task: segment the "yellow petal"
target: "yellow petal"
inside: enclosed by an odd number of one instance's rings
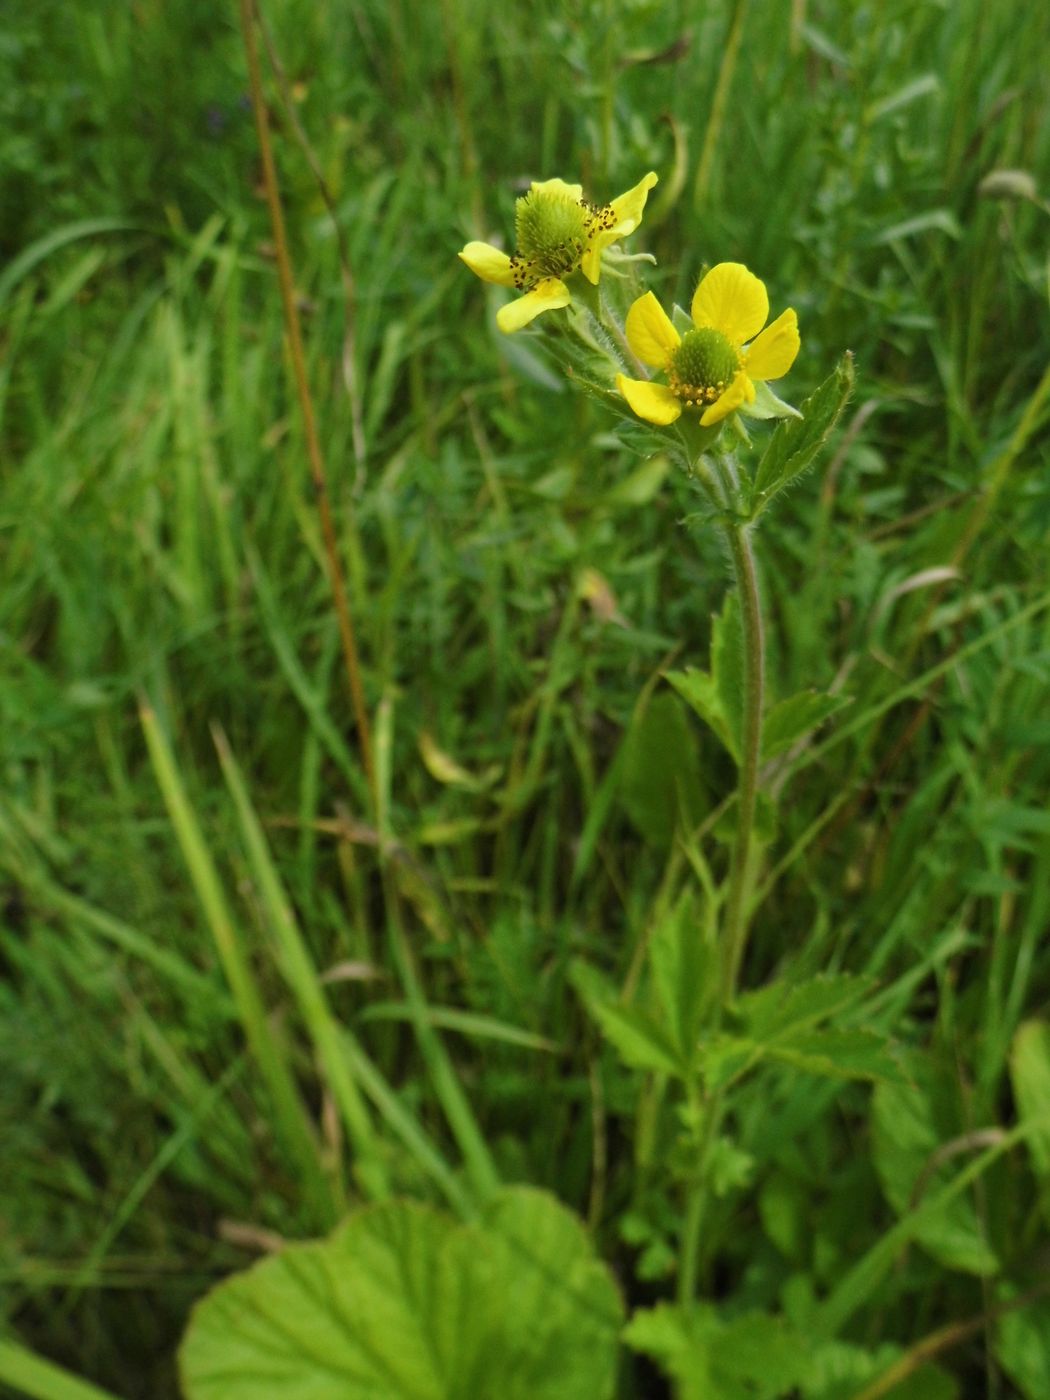
[[[711,426],[721,421],[738,408],[744,401],[753,402],[755,397],[755,389],[748,375],[741,371],[735,377],[729,386],[723,393],[702,415],[700,421],[702,426]]]
[[[657,183],[659,177],[651,171],[631,190],[613,200],[609,207],[613,213],[613,221],[611,225],[593,233],[589,245],[582,258],[581,267],[584,274],[592,284],[598,284],[602,251],[613,243],[633,232],[640,224],[649,189]]]
[[[600,279],[601,257],[605,245],[596,238],[589,244],[582,257],[580,267],[584,275],[593,285],[597,285]]]
[[[644,364],[662,368],[666,366],[669,356],[680,345],[680,336],[651,290],[635,300],[628,312],[625,324],[625,334],[631,350]]]
[[[757,334],[766,322],[769,306],[765,285],[742,264],[729,262],[717,265],[709,271],[699,284],[692,300],[692,317],[697,327],[719,329],[736,348]]]
[[[761,333],[746,352],[745,361],[747,372],[752,378],[762,380],[775,380],[788,372],[797,356],[800,346],[796,312],[791,308],[783,313]]]
[[[458,255],[473,272],[483,280],[487,282],[510,287],[515,286],[510,257],[504,252],[484,242],[474,241],[467,244]]]
[[[671,424],[680,416],[682,409],[680,402],[667,386],[627,378],[619,373],[616,378],[617,388],[637,416],[651,423],[662,426]]]
[[[656,172],[649,172],[636,186],[613,200],[611,206],[616,218],[615,224],[609,235],[608,242],[628,235],[636,229],[641,222],[649,190],[659,182]]]
[[[564,196],[576,202],[582,201],[582,186],[578,184],[570,185],[558,178],[554,178],[546,181],[531,183],[531,190],[546,193]]]
[[[556,278],[546,278],[524,295],[500,307],[497,313],[497,324],[500,330],[509,334],[521,329],[542,313],[567,306],[571,300],[570,292],[563,282]]]

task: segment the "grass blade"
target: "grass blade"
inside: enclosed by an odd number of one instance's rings
[[[299,1007],[358,1158],[357,1174],[369,1197],[379,1199],[389,1195],[389,1183],[370,1115],[348,1066],[340,1040],[339,1028],[333,1017],[320,978],[308,952],[271,857],[264,832],[251,803],[243,778],[222,730],[214,726],[213,736],[225,780],[233,801],[263,909],[279,949],[282,969]]]
[[[118,1400],[112,1393],[80,1379],[64,1369],[38,1356],[15,1342],[0,1340],[0,1381],[33,1400]]]
[[[216,945],[250,1047],[269,1092],[274,1118],[273,1129],[289,1160],[301,1173],[304,1197],[312,1220],[319,1226],[331,1224],[339,1211],[338,1194],[322,1169],[316,1135],[283,1050],[273,1034],[263,1002],[223,892],[220,878],[178,773],[171,750],[151,706],[142,701],[139,711],[152,765],[195,890]]]

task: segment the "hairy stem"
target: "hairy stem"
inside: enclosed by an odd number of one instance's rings
[[[738,777],[737,824],[722,931],[722,959],[720,1019],[735,994],[748,931],[748,894],[750,886],[754,821],[757,799],[764,679],[763,629],[755,563],[747,527],[728,523],[724,528],[731,555],[739,595],[744,645],[744,698],[741,755]],[[678,1300],[686,1304],[695,1296],[699,1281],[704,1226],[710,1194],[710,1158],[725,1112],[723,1092],[716,1089],[703,1106],[703,1123],[695,1175],[687,1195],[678,1278]],[[732,495],[727,463],[719,463],[719,479],[728,499]],[[717,494],[708,487],[713,500]]]

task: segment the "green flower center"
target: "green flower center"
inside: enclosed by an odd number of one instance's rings
[[[688,331],[671,356],[668,368],[669,386],[674,394],[688,407],[701,406],[715,402],[730,384],[740,367],[740,356],[723,333],[711,327]]]
[[[578,267],[587,247],[593,216],[588,206],[565,195],[546,191],[532,191],[516,201],[516,231],[517,253],[511,260],[516,286],[522,287],[530,286],[545,277],[559,277],[572,272]]]

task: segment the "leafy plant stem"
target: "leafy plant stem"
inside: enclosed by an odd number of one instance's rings
[[[310,391],[290,257],[270,135],[269,119],[263,91],[255,26],[255,0],[240,0],[240,17],[250,85],[251,99],[260,150],[263,179],[272,230],[286,337],[301,410],[312,485],[317,502],[332,595],[337,618],[363,767],[374,802],[375,776],[370,724],[365,702],[356,636],[330,503],[325,468]]]
[[[721,1124],[724,1108],[722,1087],[715,1089],[705,1105],[701,1106],[697,1085],[690,1092],[691,1106],[703,1111],[703,1123],[695,1173],[688,1193],[678,1269],[678,1301],[684,1305],[689,1304],[697,1293],[701,1258],[701,1243],[708,1196],[710,1152]]]
[[[744,692],[741,755],[738,775],[736,836],[732,854],[728,891],[722,930],[721,1002],[715,1017],[721,1018],[734,996],[745,946],[749,919],[748,896],[757,793],[764,683],[764,651],[760,601],[754,557],[748,527],[729,522],[724,526],[739,594],[744,646]],[[704,1104],[702,1133],[695,1174],[687,1199],[678,1278],[679,1300],[686,1303],[695,1295],[699,1274],[703,1225],[709,1190],[709,1158],[725,1112],[723,1089],[716,1089]],[[732,493],[723,473],[730,470],[728,464],[719,462],[719,477],[728,496]]]

